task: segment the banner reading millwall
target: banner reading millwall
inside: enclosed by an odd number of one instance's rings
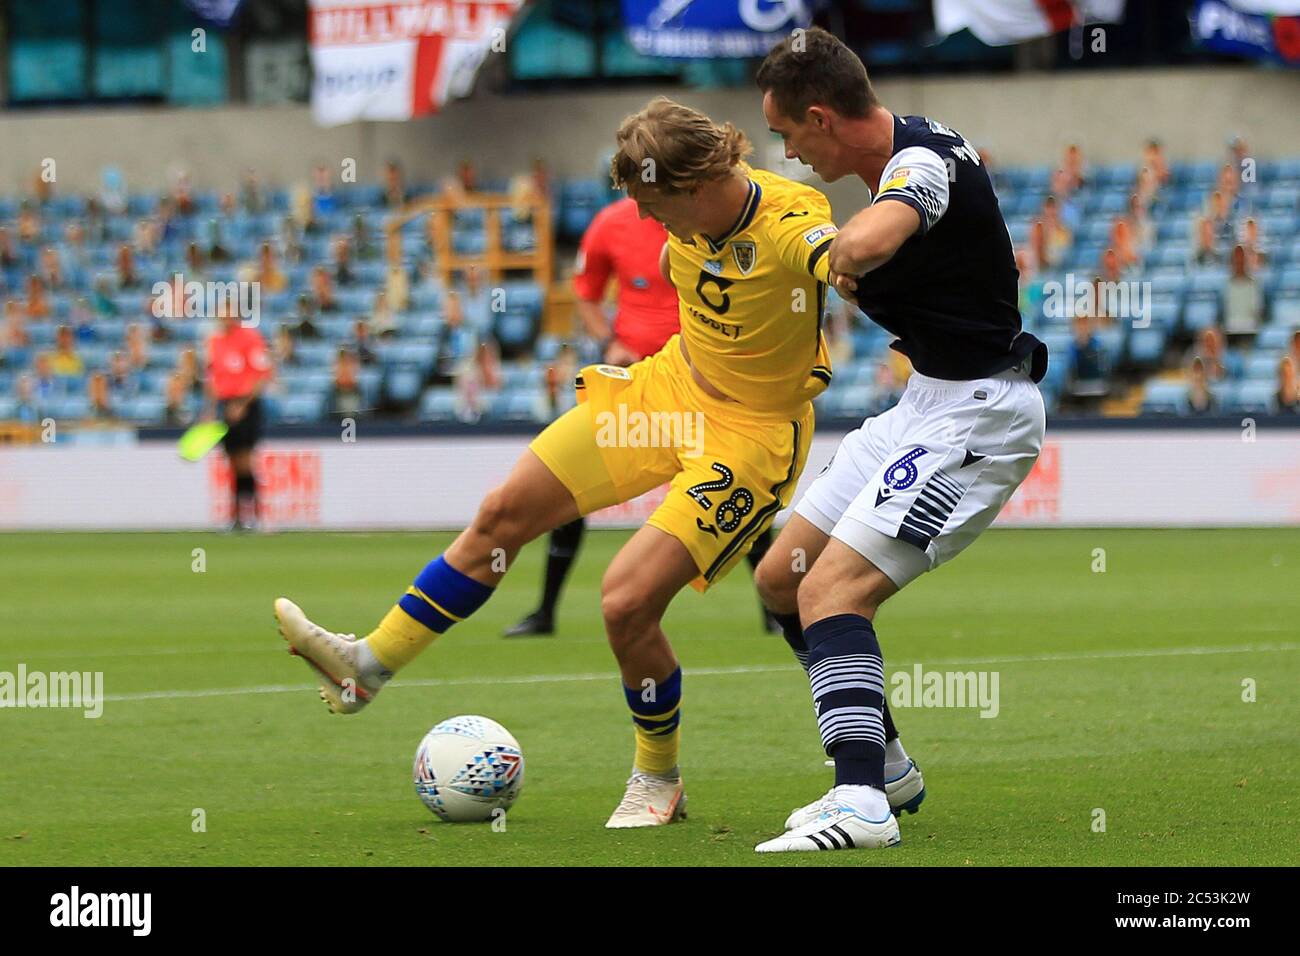
[[[468,95],[479,67],[490,51],[503,51],[508,26],[524,0],[310,0],[309,36],[313,69],[312,107],[316,121],[326,127],[359,120],[404,120],[433,113],[450,97]]]
[[[812,10],[821,0],[623,0],[623,12],[628,40],[637,52],[649,56],[676,58],[738,58],[762,56],[795,28],[807,28],[812,22]]]

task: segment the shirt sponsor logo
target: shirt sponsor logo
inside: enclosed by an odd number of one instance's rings
[[[804,241],[811,246],[815,246],[823,239],[838,232],[837,226],[829,224],[809,230],[803,234]]]
[[[907,185],[910,174],[910,168],[906,167],[899,167],[892,172],[890,179],[881,186],[880,193],[893,189],[903,188]]]

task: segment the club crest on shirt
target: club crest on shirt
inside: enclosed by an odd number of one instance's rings
[[[752,271],[756,258],[756,244],[752,241],[732,242],[733,258],[742,276],[747,275]]]

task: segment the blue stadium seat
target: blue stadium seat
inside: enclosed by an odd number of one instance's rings
[[[424,392],[420,400],[419,413],[420,420],[433,422],[442,421],[452,421],[456,419],[456,395],[453,388],[430,388]]]
[[[27,330],[31,346],[38,348],[48,347],[54,344],[57,329],[54,324],[46,322],[34,322],[28,324]]]
[[[1134,162],[1129,162],[1096,167],[1093,171],[1093,180],[1099,186],[1107,187],[1115,191],[1121,191],[1127,200],[1127,193],[1134,184],[1138,173],[1138,164]]]
[[[1180,241],[1190,243],[1192,230],[1192,216],[1180,213],[1167,215],[1157,221],[1157,238],[1159,242]]]
[[[418,310],[438,310],[441,306],[443,292],[439,286],[424,281],[411,286],[411,308]]]
[[[504,400],[504,405],[499,411],[499,417],[513,421],[531,421],[536,420],[541,398],[540,392],[533,390],[524,390],[515,392],[503,392]]]
[[[1300,326],[1300,292],[1280,294],[1274,298],[1272,309],[1272,322],[1284,326]]]
[[[1300,158],[1292,158],[1265,162],[1261,164],[1259,172],[1262,178],[1269,180],[1300,180]]]
[[[1281,213],[1267,212],[1258,217],[1263,235],[1274,240],[1286,240],[1296,232],[1296,212]]]
[[[1217,324],[1220,308],[1218,293],[1200,294],[1194,293],[1187,301],[1184,309],[1182,325],[1183,330],[1191,333],[1195,333]]]
[[[1189,243],[1170,239],[1164,242],[1151,252],[1150,260],[1153,264],[1164,267],[1185,267],[1191,255],[1191,247]]]
[[[404,325],[404,335],[423,341],[434,341],[444,323],[442,318],[437,315],[422,315],[415,313],[409,313],[409,325]]]
[[[513,223],[507,225],[503,232],[502,241],[503,248],[510,252],[527,252],[536,248],[536,238],[532,224],[526,223]]]
[[[390,373],[386,380],[385,389],[390,400],[399,405],[413,404],[420,397],[420,390],[423,383],[423,373],[416,368],[399,368]]]
[[[1140,329],[1132,329],[1128,337],[1127,346],[1127,359],[1133,365],[1143,367],[1152,367],[1158,364],[1163,356],[1168,334],[1166,328],[1153,324],[1152,328]]]
[[[452,234],[452,249],[459,256],[474,256],[483,255],[486,249],[486,234],[481,231],[455,230]]]
[[[1161,268],[1148,274],[1145,280],[1151,282],[1151,291],[1153,295],[1171,294],[1180,298],[1189,284],[1186,275],[1181,269],[1173,270],[1166,268]]]
[[[1255,343],[1257,352],[1262,352],[1267,350],[1278,351],[1288,347],[1290,339],[1296,330],[1295,327],[1282,324],[1270,324],[1264,326],[1258,334]]]
[[[77,419],[86,417],[89,413],[89,401],[83,394],[68,394],[52,400],[47,409],[49,416],[57,420],[62,419]]]
[[[116,407],[117,414],[126,419],[137,422],[157,422],[163,419],[166,409],[166,401],[162,396],[154,395],[139,395],[120,400]]]
[[[291,423],[309,423],[321,420],[326,412],[326,401],[325,394],[320,392],[304,392],[284,397],[277,410],[277,418],[280,422]]]
[[[1180,296],[1168,294],[1153,294],[1149,307],[1150,326],[1160,328],[1168,332],[1176,328],[1182,307],[1182,300]]]
[[[1117,326],[1095,330],[1095,334],[1107,359],[1107,367],[1112,369],[1119,363],[1124,346],[1125,330]]]
[[[1288,182],[1275,184],[1266,191],[1266,207],[1273,212],[1283,212],[1295,214],[1300,207],[1300,185]]]
[[[1226,269],[1210,268],[1193,270],[1189,276],[1189,292],[1219,292],[1227,285],[1228,273]]]
[[[331,364],[337,353],[338,347],[333,343],[321,340],[307,340],[296,343],[295,352],[302,367],[325,366]]]
[[[401,368],[413,369],[420,373],[427,373],[433,366],[436,356],[436,346],[431,342],[409,342],[399,344],[392,357],[392,361]]]
[[[537,361],[545,363],[553,361],[558,355],[563,344],[560,339],[552,335],[541,335],[534,344],[534,355]]]
[[[1300,264],[1295,265],[1288,265],[1281,269],[1278,276],[1277,285],[1277,291],[1282,292],[1300,292]]]
[[[1087,221],[1084,226],[1075,235],[1076,244],[1081,243],[1088,243],[1094,245],[1104,245],[1109,243],[1113,227],[1112,219],[1108,217],[1098,216]]]
[[[1261,352],[1257,351],[1246,358],[1244,366],[1244,376],[1247,380],[1276,382],[1277,376],[1277,369],[1280,361],[1281,353],[1276,351]]]
[[[495,334],[503,352],[509,354],[518,354],[527,349],[535,337],[538,323],[531,312],[519,309],[511,309],[499,314],[495,323]]]
[[[1223,404],[1226,411],[1237,413],[1270,414],[1276,411],[1276,381],[1246,381],[1238,384],[1229,390]]]
[[[1146,388],[1141,407],[1142,414],[1158,414],[1171,415],[1184,414],[1188,407],[1188,386],[1182,382],[1169,382],[1159,381],[1150,383]]]

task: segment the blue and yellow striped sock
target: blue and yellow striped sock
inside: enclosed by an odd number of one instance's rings
[[[376,658],[389,670],[396,671],[410,662],[439,635],[453,624],[465,619],[485,603],[495,589],[463,574],[448,564],[443,556],[439,556],[424,568],[407,591],[366,639]]]
[[[660,776],[670,775],[677,767],[680,741],[680,712],[682,672],[679,666],[666,680],[649,688],[624,688],[626,699],[633,716],[636,745],[635,767],[643,772]]]

